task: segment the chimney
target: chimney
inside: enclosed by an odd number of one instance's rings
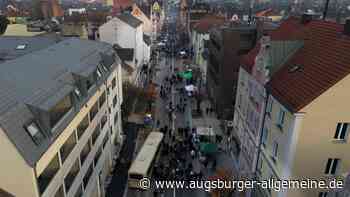
[[[310,13],[304,13],[301,18],[301,22],[302,24],[306,24],[310,22],[311,20],[312,22],[313,15]]]
[[[347,18],[345,23],[344,26],[344,34],[348,36],[350,36],[350,18]]]

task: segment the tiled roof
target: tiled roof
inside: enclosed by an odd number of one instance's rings
[[[1,129],[5,132],[9,139],[16,147],[18,151],[29,165],[32,166],[37,162],[72,119],[74,115],[78,112],[78,108],[74,108],[72,112],[58,124],[55,130],[46,127],[37,115],[37,111],[46,112],[60,100],[65,96],[71,93],[76,86],[76,77],[80,76],[83,78],[93,73],[101,62],[111,66],[114,61],[112,46],[106,43],[72,38],[64,40],[47,48],[27,54],[13,60],[6,61],[0,65],[0,121]],[[39,126],[45,134],[52,134],[44,138],[40,144],[36,144],[24,129],[24,125],[33,120],[38,120]]]
[[[269,36],[271,37],[271,41],[276,40],[295,40],[302,39],[302,34],[303,30],[306,26],[301,24],[299,18],[293,17],[291,17],[286,20],[277,28],[268,32]],[[255,63],[255,59],[258,54],[260,49],[260,45],[258,41],[256,45],[248,54],[241,56],[240,61],[240,63],[246,71],[251,72],[251,70]]]
[[[350,73],[350,36],[346,36],[342,33],[343,29],[342,25],[331,22],[318,20],[312,21],[306,24],[301,32],[296,32],[292,29],[284,29],[283,32],[290,35],[293,31],[297,36],[303,38],[304,42],[304,46],[297,51],[272,77],[266,86],[274,97],[286,107],[293,112],[299,111]],[[293,72],[291,68],[297,68],[296,65],[301,67]],[[287,37],[288,35],[283,35]]]
[[[113,3],[113,7],[120,9],[120,8],[123,9],[127,8],[132,6],[134,2],[132,1],[134,0],[114,0]]]
[[[252,69],[255,64],[255,59],[258,54],[260,50],[260,46],[261,46],[259,42],[258,41],[254,48],[250,50],[247,54],[240,57],[240,65],[249,73],[251,73]]]
[[[208,15],[203,18],[196,24],[194,25],[194,29],[199,32],[204,33],[208,32],[210,28],[211,28],[216,25],[220,25],[224,24],[225,20],[225,18],[223,17],[212,15]]]
[[[132,15],[128,13],[124,13],[124,14],[117,15],[116,17],[122,21],[126,23],[135,28],[142,24],[143,22],[137,18]]]

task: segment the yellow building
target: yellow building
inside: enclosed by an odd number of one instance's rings
[[[112,46],[105,43],[75,39],[67,39],[45,49],[31,53],[1,64],[0,85],[0,93],[2,100],[0,104],[0,153],[2,157],[0,173],[0,188],[17,197],[47,197],[86,196],[97,197],[105,195],[105,186],[114,164],[114,158],[120,147],[121,131],[120,107],[122,100],[120,59],[115,54]]]
[[[261,143],[256,170],[257,177],[261,180],[275,179],[280,180],[304,180],[311,179],[319,181],[326,180],[326,185],[335,178],[342,180],[346,177],[350,169],[350,155],[348,154],[350,149],[348,124],[350,123],[349,93],[350,83],[350,22],[343,26],[332,22],[313,20],[306,15],[301,19],[288,19],[280,28],[279,34],[271,35],[280,39],[298,39],[303,41],[303,45],[288,57],[281,68],[274,73],[266,86],[268,100],[262,125]],[[305,189],[297,188],[278,191],[274,188],[260,188],[255,189],[253,196],[292,197],[340,197],[348,195],[344,189],[322,188]]]

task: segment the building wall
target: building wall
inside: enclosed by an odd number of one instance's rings
[[[195,64],[199,66],[201,70],[202,74],[202,79],[205,85],[206,81],[207,69],[207,60],[204,59],[202,55],[202,52],[203,54],[205,48],[204,43],[209,40],[209,35],[207,32],[206,34],[200,33],[194,30],[192,34],[192,44],[194,51],[194,58]]]
[[[117,44],[124,48],[135,48],[135,29],[123,22],[117,18],[113,18],[106,23],[101,26],[100,26],[99,30],[100,34],[100,40],[111,44]]]
[[[111,135],[110,127],[113,129],[111,121],[111,117],[114,117],[114,114],[109,114],[109,111],[118,112],[120,111],[120,102],[113,108],[113,102],[110,102],[110,97],[108,94],[104,105],[99,110],[95,118],[90,122],[89,126],[78,141],[74,148],[63,163],[61,159],[60,160],[60,168],[52,179],[44,192],[41,196],[44,197],[48,197],[54,195],[57,191],[64,183],[64,179],[69,172],[75,161],[80,161],[80,170],[68,192],[66,190],[67,196],[74,196],[80,186],[81,188],[82,180],[93,160],[97,151],[102,145],[105,135]],[[98,100],[102,92],[107,93],[106,86],[104,84],[99,87],[95,93],[62,133],[49,148],[37,163],[36,168],[35,168],[38,178],[48,165],[54,156],[58,153],[60,159],[60,154],[59,150],[61,147],[71,135],[71,134],[76,132],[76,128],[83,119],[89,112],[91,108]],[[106,124],[101,131],[87,158],[84,163],[81,163],[80,158],[80,154],[85,145],[90,142],[92,133],[97,126],[99,126],[101,119],[104,114],[107,114],[107,120]],[[108,161],[110,165],[94,164],[94,173],[97,174],[101,171],[103,166],[111,166],[112,163],[111,160],[114,153],[112,149],[111,140],[110,136],[108,145],[104,148],[100,158],[98,161]],[[97,178],[93,175],[84,191],[86,196],[89,196],[91,192],[96,192],[92,187],[90,182]],[[114,70],[108,78],[107,82],[107,86],[111,86],[110,82],[112,78],[119,74],[120,70],[120,65],[118,65],[116,70]],[[118,86],[119,82],[116,80],[116,88],[109,91],[112,96],[118,94]],[[118,120],[116,128],[120,127],[121,122]],[[113,134],[116,136],[120,134],[116,130]],[[105,159],[109,157],[109,161]]]
[[[323,179],[333,176],[324,174],[328,158],[339,158],[340,161],[336,175],[340,176],[349,172],[350,166],[350,159],[349,152],[350,148],[348,132],[344,141],[334,139],[337,123],[342,122],[350,122],[348,103],[350,99],[348,92],[350,85],[350,77],[347,76],[316,99],[310,104],[301,110],[305,114],[296,149],[296,153],[293,165],[293,177]],[[287,196],[305,197],[303,196],[317,196],[320,190],[314,190],[307,193],[298,193],[300,194],[291,193]]]
[[[286,177],[290,160],[292,150],[295,146],[292,146],[294,141],[293,134],[298,129],[294,126],[297,124],[296,120],[296,116],[290,112],[274,98],[270,95],[268,99],[272,101],[272,109],[270,113],[266,114],[263,126],[265,133],[267,129],[267,135],[266,146],[261,146],[261,151],[260,155],[259,160],[263,160],[262,162],[263,164],[261,169],[259,169],[260,173],[260,178],[263,180],[272,179],[287,179],[290,177]],[[281,130],[277,125],[280,110],[284,110],[285,112],[284,122]],[[277,152],[277,156],[275,162],[272,160],[273,154],[273,149],[275,141],[278,145]],[[271,190],[271,196],[273,197],[282,194],[282,192],[278,192]]]
[[[131,14],[143,22],[143,31],[146,35],[151,36],[152,34],[152,30],[153,26],[152,22],[142,11],[135,3],[133,6],[133,10]]]
[[[34,197],[39,196],[38,191],[36,187],[34,170],[29,166],[21,156],[14,145],[10,142],[4,131],[0,127],[0,154],[2,155],[0,173],[0,187],[15,196],[32,196]]]

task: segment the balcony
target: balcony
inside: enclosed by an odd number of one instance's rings
[[[81,137],[84,133],[87,128],[88,128],[89,124],[89,119],[87,114],[82,121],[80,123],[77,128],[78,139],[82,138]]]
[[[91,123],[93,119],[94,119],[98,112],[98,102],[97,102],[91,107],[90,111],[89,116],[90,114],[90,121]]]
[[[79,161],[78,159],[77,159],[67,175],[64,180],[66,191],[68,192],[72,185],[76,177],[80,170]]]
[[[96,127],[93,133],[91,138],[92,140],[92,145],[95,145],[97,138],[98,140],[98,136],[99,136],[101,131],[100,126],[96,126]]]
[[[65,197],[64,194],[63,186],[61,186],[56,193],[54,197]]]
[[[101,157],[102,151],[102,146],[100,146],[100,147],[96,153],[94,158],[94,162],[95,166],[96,166],[98,162],[100,157]]]
[[[38,183],[39,191],[42,195],[44,191],[45,191],[50,182],[56,174],[58,171],[60,167],[59,159],[57,153],[45,169],[39,176],[37,179]]]
[[[86,188],[88,183],[89,183],[90,178],[93,172],[93,164],[92,161],[83,179],[83,184],[84,188]]]
[[[105,115],[103,115],[101,119],[100,127],[101,129],[102,130],[106,124],[107,120],[107,116]]]
[[[89,140],[87,143],[80,154],[81,163],[82,167],[87,157],[91,150],[91,145]]]
[[[99,107],[101,108],[105,102],[106,100],[106,96],[105,92],[103,92],[100,97],[99,100]]]
[[[64,162],[69,155],[71,153],[75,146],[77,142],[75,134],[75,133],[74,131],[71,135],[60,149],[60,153],[62,162],[63,164]]]

